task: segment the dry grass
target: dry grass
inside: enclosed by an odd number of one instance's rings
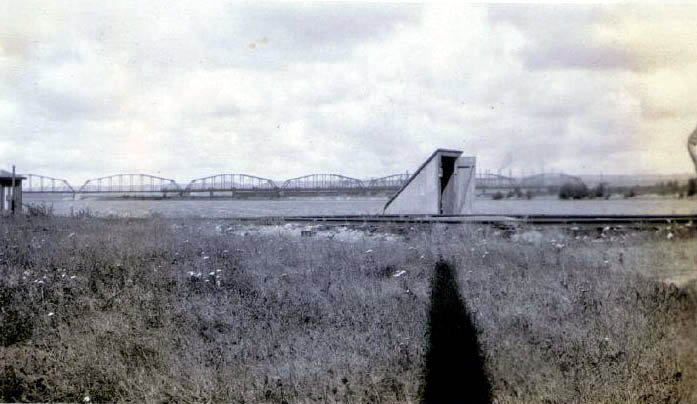
[[[674,229],[670,240],[663,234],[604,235],[600,242],[567,234],[542,233],[538,244],[510,240],[488,228],[436,227],[429,230],[397,228],[402,235],[396,241],[368,237],[350,242],[280,235],[245,235],[214,231],[217,222],[35,217],[0,223],[0,401],[81,401],[87,395],[94,401],[297,403],[322,402],[418,402],[423,391],[424,360],[428,341],[429,284],[434,265],[441,255],[456,266],[460,292],[475,320],[494,397],[499,403],[540,402],[618,403],[623,402],[694,402],[696,398],[695,287],[679,289],[654,281],[668,270],[691,271],[695,264],[694,235],[687,229]]]

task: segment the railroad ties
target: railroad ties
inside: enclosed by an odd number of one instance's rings
[[[541,226],[552,226],[594,228],[643,228],[674,224],[686,225],[690,227],[697,226],[697,214],[643,215],[554,215],[540,214],[536,215],[470,214],[468,215],[336,215],[314,216],[283,216],[270,218],[258,217],[239,217],[230,219],[245,222],[254,222],[272,219],[279,222],[318,224],[376,224],[380,223],[391,224],[476,224],[491,225],[505,229],[526,225]]]

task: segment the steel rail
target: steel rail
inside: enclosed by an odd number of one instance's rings
[[[638,225],[677,224],[697,223],[697,214],[645,215],[555,215],[548,214],[528,215],[481,214],[471,215],[338,215],[316,216],[269,216],[226,218],[228,219],[248,222],[271,221],[307,223],[420,223],[429,224],[433,223],[456,224],[470,223],[475,224],[510,224],[553,225],[581,225],[585,226]]]

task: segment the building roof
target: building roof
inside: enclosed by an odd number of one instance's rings
[[[0,169],[0,178],[3,179],[7,179],[11,180],[12,178],[12,173],[5,170]],[[16,172],[15,177],[18,180],[26,179],[26,177],[23,177],[21,174],[17,173]]]

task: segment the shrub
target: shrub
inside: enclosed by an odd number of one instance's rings
[[[72,217],[83,218],[90,218],[95,216],[95,215],[89,207],[84,207],[86,208],[80,208],[75,213],[71,207],[71,215]]]
[[[559,192],[559,199],[580,199],[587,198],[590,194],[590,193],[586,185],[582,183],[565,183],[560,187]]]
[[[692,178],[688,180],[687,193],[687,197],[697,194],[697,178]]]
[[[31,319],[30,309],[24,303],[28,298],[28,289],[25,287],[10,287],[0,283],[0,346],[10,346],[27,340],[31,338],[33,330],[33,325]]]
[[[497,191],[492,197],[493,200],[499,200],[503,199],[504,195],[499,191]]]
[[[43,204],[27,204],[27,212],[29,216],[37,216],[46,217],[53,216],[53,205],[48,205],[41,203]]]
[[[604,198],[608,196],[609,195],[609,191],[606,183],[601,182],[594,188],[592,193],[594,198]]]

